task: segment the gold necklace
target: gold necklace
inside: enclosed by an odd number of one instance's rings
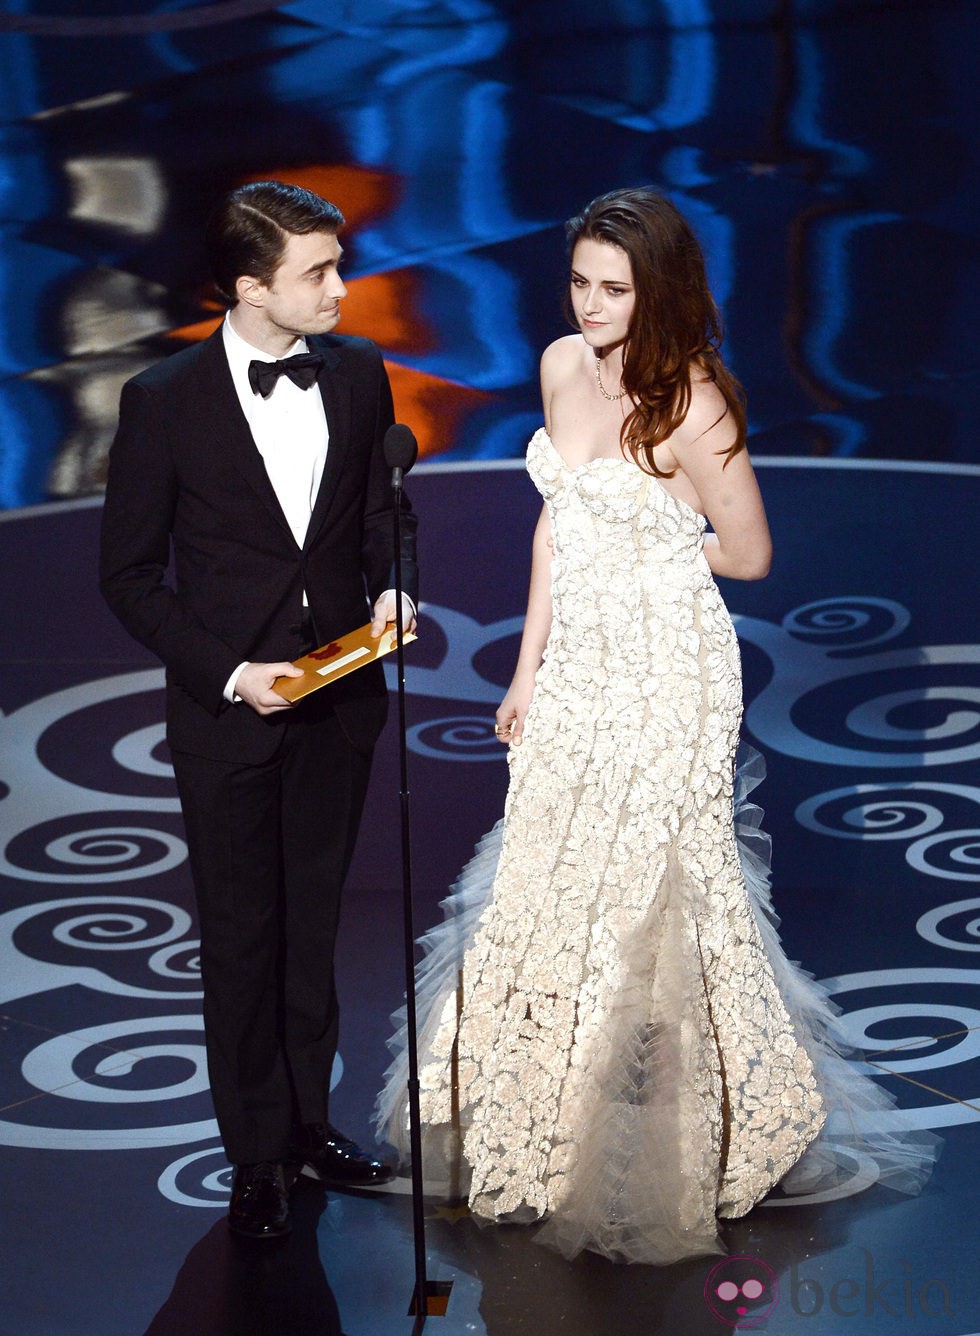
[[[610,402],[614,402],[623,398],[626,392],[625,389],[616,394],[611,394],[606,391],[602,383],[601,376],[601,362],[598,353],[595,353],[595,375],[597,384],[600,392],[605,399]]]

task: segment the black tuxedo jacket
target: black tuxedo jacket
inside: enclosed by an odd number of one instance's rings
[[[304,618],[302,592],[307,592],[315,642],[321,644],[365,622],[375,598],[394,585],[391,475],[383,461],[382,440],[394,417],[390,390],[380,353],[369,340],[331,335],[309,338],[309,347],[325,355],[318,381],[330,433],[323,475],[304,544],[297,546],[241,410],[219,329],[207,341],[176,354],[127,382],[122,392],[119,427],[111,451],[102,531],[101,588],[110,606],[134,638],[154,651],[167,667],[167,737],[175,749],[219,760],[259,763],[277,748],[283,721],[335,710],[351,743],[368,750],[384,722],[387,700],[382,666],[376,663],[322,689],[290,711],[263,718],[243,703],[231,705],[222,696],[229,677],[240,662],[292,660],[312,646],[296,633]],[[416,599],[415,518],[405,502],[402,525],[404,590]]]

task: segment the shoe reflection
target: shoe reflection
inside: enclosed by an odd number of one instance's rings
[[[145,1332],[146,1336],[259,1336],[343,1336],[338,1309],[320,1257],[316,1227],[327,1200],[323,1186],[301,1177],[291,1192],[292,1233],[281,1239],[250,1240],[233,1235],[223,1217],[192,1249],[180,1269],[170,1295]]]

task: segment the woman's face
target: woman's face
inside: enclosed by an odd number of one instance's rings
[[[570,290],[573,312],[586,343],[598,351],[606,352],[625,344],[635,303],[635,292],[630,262],[626,252],[614,244],[583,237],[574,246],[571,264]]]

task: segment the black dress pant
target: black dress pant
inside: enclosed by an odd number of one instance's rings
[[[175,751],[173,756],[201,925],[205,1033],[212,1094],[225,1151],[232,1164],[279,1159],[286,1153],[292,1122],[326,1122],[330,1075],[337,1047],[338,1014],[333,961],[342,885],[351,860],[370,770],[370,755],[352,747],[333,713],[306,718],[298,714],[282,721],[282,739],[273,757],[260,765],[226,763]]]

